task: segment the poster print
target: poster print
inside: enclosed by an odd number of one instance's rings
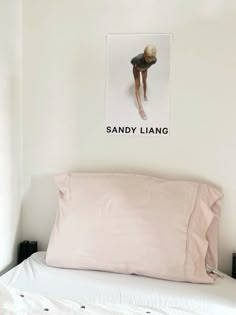
[[[110,135],[118,135],[169,136],[170,89],[170,64],[171,42],[171,34],[116,34],[114,35],[107,35],[107,62],[106,85],[106,133]]]

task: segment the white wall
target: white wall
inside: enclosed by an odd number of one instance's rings
[[[19,26],[20,20],[20,5],[18,0],[2,0],[0,3],[0,91],[0,274],[13,266],[15,262],[17,251],[17,246],[20,239],[20,207],[19,184],[20,156],[20,136],[19,89],[20,55],[20,30]]]
[[[235,39],[236,19],[236,1],[210,0],[189,1],[183,0],[147,0],[143,1],[129,0],[110,1],[78,0],[43,0],[37,1],[23,0],[23,44],[24,60],[23,64],[24,190],[24,198],[23,233],[25,238],[38,240],[41,250],[46,248],[57,205],[56,200],[57,195],[53,179],[55,173],[70,170],[95,171],[118,171],[148,174],[172,178],[185,178],[203,180],[221,188],[225,193],[220,230],[220,268],[227,273],[231,271],[231,252],[236,249],[236,215],[236,191],[235,172],[236,150],[235,142],[236,126],[235,122],[236,108],[235,104],[236,96],[236,43]],[[172,60],[170,137],[113,137],[105,135],[105,105],[106,33],[173,33]]]

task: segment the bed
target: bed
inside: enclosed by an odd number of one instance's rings
[[[31,301],[30,308],[35,300],[35,305],[45,312],[54,310],[58,315],[58,306],[61,313],[65,307],[66,314],[83,312],[84,315],[89,307],[90,314],[148,314],[149,311],[152,314],[201,314],[210,315],[225,314],[230,315],[236,314],[236,281],[225,274],[223,278],[218,277],[214,284],[195,284],[162,280],[134,275],[128,275],[96,271],[75,270],[71,270],[49,267],[45,262],[45,252],[37,252],[19,265],[8,272],[0,278],[0,284],[11,290],[16,289],[15,294],[21,302],[28,296]],[[11,304],[13,300],[14,293],[10,292]],[[4,313],[7,314],[15,314],[20,315],[19,311],[16,313]],[[26,307],[30,307],[27,303]],[[15,307],[18,307],[17,302]]]
[[[77,173],[63,173],[55,177],[58,190],[58,209],[46,252],[38,252],[0,278],[0,315],[21,314],[81,314],[104,315],[136,314],[195,315],[236,315],[236,281],[226,275],[222,278],[217,269],[218,263],[217,240],[220,205],[222,194],[219,190],[205,183],[175,180],[174,181],[140,175],[123,174]]]

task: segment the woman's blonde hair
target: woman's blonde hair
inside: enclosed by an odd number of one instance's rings
[[[144,54],[149,57],[156,57],[156,47],[153,45],[150,45],[146,46],[144,50]]]

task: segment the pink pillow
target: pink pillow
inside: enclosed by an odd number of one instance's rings
[[[206,266],[217,267],[217,226],[219,211],[218,201],[222,195],[219,191],[209,185],[186,181],[171,181],[147,176],[124,174],[106,174],[72,173],[59,175],[56,179],[59,190],[59,207],[56,219],[51,235],[46,257],[47,264],[51,266],[66,268],[98,270],[129,274],[135,274],[171,280],[204,283],[213,283],[213,278],[207,273]]]

